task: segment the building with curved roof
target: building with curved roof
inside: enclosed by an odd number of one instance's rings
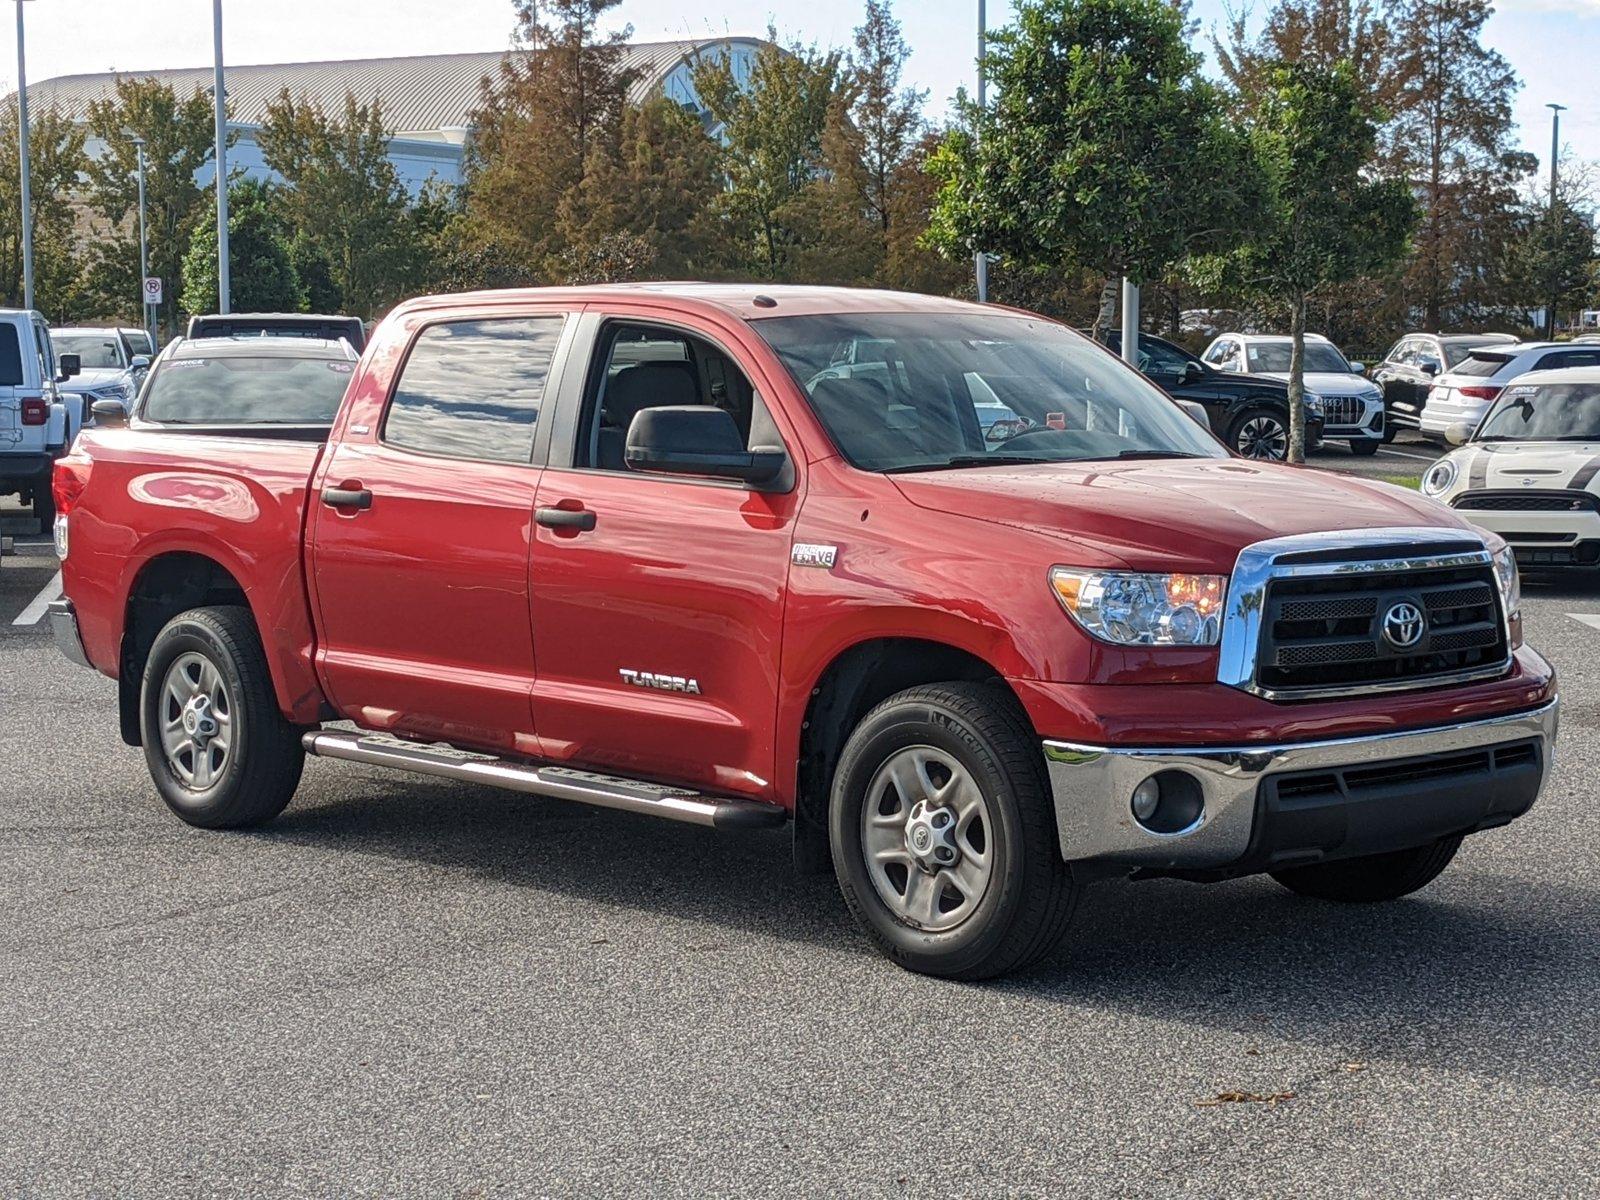
[[[305,98],[331,113],[342,109],[347,93],[363,103],[378,100],[394,137],[389,151],[402,180],[415,192],[432,176],[449,183],[460,182],[463,148],[471,132],[472,117],[482,100],[484,82],[497,76],[508,57],[523,50],[282,64],[228,65],[225,81],[231,105],[230,125],[238,134],[228,165],[261,177],[269,175],[254,137],[271,105],[286,89],[294,98]],[[729,56],[738,78],[746,78],[761,40],[732,37],[631,44],[625,47],[622,67],[634,74],[629,99],[639,103],[659,93],[685,106],[710,123],[691,82],[695,63],[707,57]],[[181,98],[211,90],[214,72],[207,67],[60,76],[28,85],[29,106],[36,112],[53,107],[79,120],[86,118],[90,103],[113,96],[118,78],[152,78],[169,84]]]

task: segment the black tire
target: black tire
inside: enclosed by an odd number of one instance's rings
[[[1273,408],[1258,407],[1249,409],[1237,416],[1230,424],[1225,441],[1230,448],[1244,457],[1267,461],[1287,461],[1290,431],[1286,414]],[[1270,426],[1278,432],[1270,438],[1270,445],[1277,445],[1281,436],[1282,453],[1267,454],[1262,450],[1269,440],[1256,436],[1263,426]]]
[[[1370,457],[1376,454],[1382,443],[1382,439],[1372,438],[1371,439],[1353,440],[1349,442],[1350,451],[1354,455],[1364,457]]]
[[[186,823],[208,829],[239,828],[263,824],[278,815],[289,803],[297,787],[305,760],[298,729],[282,718],[256,627],[248,608],[222,606],[192,609],[174,618],[157,634],[143,673],[140,706],[142,740],[150,773],[163,800]],[[210,663],[219,677],[227,705],[213,706],[213,712],[226,708],[227,746],[206,786],[194,786],[200,779],[193,749],[187,756],[193,780],[183,779],[184,756],[171,761],[163,740],[168,673],[181,658],[188,663]]]
[[[1429,884],[1450,864],[1462,842],[1462,835],[1443,838],[1417,848],[1277,871],[1270,874],[1278,883],[1300,895],[1332,901],[1373,903],[1394,900],[1417,891]]]
[[[844,898],[862,928],[887,957],[907,970],[954,979],[981,980],[1017,970],[1048,954],[1060,940],[1074,912],[1081,889],[1063,860],[1040,743],[1009,694],[995,687],[967,682],[914,687],[885,700],[862,719],[848,739],[833,779],[829,817],[834,866]],[[970,914],[951,930],[931,930],[905,921],[888,906],[868,872],[864,848],[863,822],[870,784],[897,753],[930,748],[957,763],[982,795],[988,882]]]
[[[32,514],[40,522],[40,535],[47,537],[51,536],[56,513],[52,487],[53,473],[47,472],[35,481],[32,490]]]
[[[1386,421],[1385,428],[1382,438],[1382,443],[1386,445],[1391,444],[1395,439],[1397,435],[1399,427],[1390,421]]]

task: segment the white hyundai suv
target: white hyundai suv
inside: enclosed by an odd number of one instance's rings
[[[1425,472],[1421,485],[1422,493],[1452,506],[1477,525],[1499,534],[1510,544],[1520,565],[1531,568],[1600,566],[1600,366],[1531,372],[1507,381],[1476,426],[1462,422],[1447,430],[1447,440],[1458,445]]]
[[[1419,429],[1424,435],[1443,440],[1453,425],[1475,426],[1509,382],[1529,373],[1600,365],[1600,345],[1538,341],[1473,348],[1465,360],[1435,378],[1419,416]]]
[[[1363,364],[1350,362],[1325,336],[1305,334],[1303,374],[1307,405],[1324,418],[1323,441],[1347,441],[1353,454],[1374,455],[1384,441],[1385,413],[1382,388],[1362,376]],[[1201,358],[1217,370],[1263,376],[1287,383],[1293,339],[1285,335],[1225,333],[1214,338]]]

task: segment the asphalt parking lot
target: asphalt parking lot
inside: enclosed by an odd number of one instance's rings
[[[794,876],[784,832],[740,837],[314,759],[294,805],[269,829],[240,835],[185,828],[157,802],[139,754],[117,740],[113,685],[60,659],[35,616],[56,568],[48,544],[13,517],[16,550],[0,571],[0,1183],[1,1196],[420,1195],[617,1195],[1600,1196],[1600,809],[1600,580],[1529,585],[1527,635],[1562,668],[1566,706],[1560,760],[1551,786],[1529,818],[1470,840],[1450,870],[1422,894],[1390,906],[1341,908],[1298,898],[1269,882],[1107,884],[1092,891],[1062,951],[1034,972],[993,985],[954,985],[904,974],[877,956],[853,927],[831,879]],[[1316,464],[1411,476],[1404,441],[1365,461],[1332,450]]]

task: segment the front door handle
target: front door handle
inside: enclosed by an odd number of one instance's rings
[[[372,491],[362,488],[326,487],[321,494],[322,502],[330,507],[341,508],[370,509],[373,498]]]
[[[581,509],[556,507],[542,507],[537,510],[536,519],[539,525],[555,529],[567,529],[579,531],[591,531],[596,527],[597,521],[596,515],[593,511]]]

